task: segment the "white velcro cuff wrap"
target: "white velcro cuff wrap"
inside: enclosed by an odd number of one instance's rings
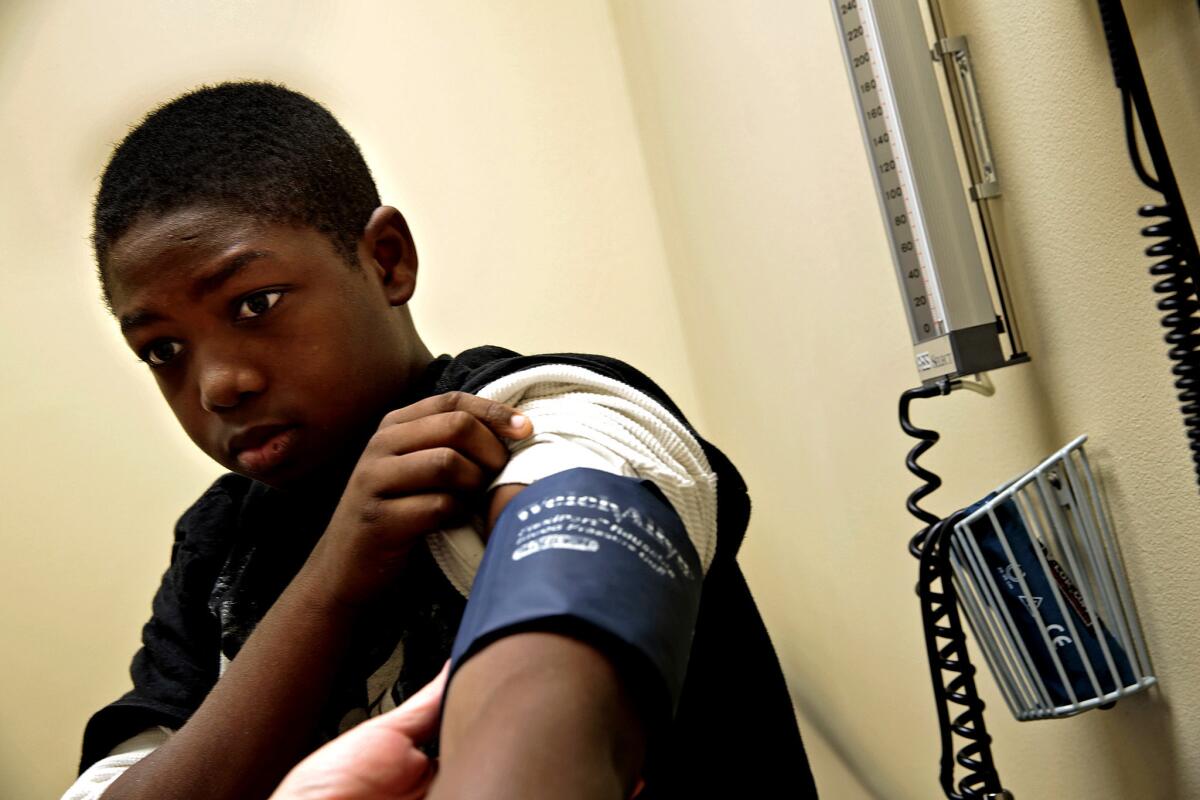
[[[60,800],[96,800],[130,767],[139,762],[167,740],[172,733],[170,729],[159,726],[146,729],[114,748],[109,755],[90,766],[72,785]]]
[[[568,469],[586,467],[653,482],[680,516],[706,573],[715,554],[717,534],[717,480],[698,441],[675,415],[649,396],[621,382],[575,365],[545,364],[508,375],[481,388],[477,395],[513,406],[530,419],[535,433],[525,440],[507,442],[512,456],[492,485],[527,484]],[[482,519],[473,525],[433,533],[426,538],[433,557],[453,586],[467,597],[484,551]]]

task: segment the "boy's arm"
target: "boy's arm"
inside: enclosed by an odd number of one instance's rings
[[[467,661],[455,675],[454,689],[447,697],[441,732],[441,769],[430,798],[561,798],[628,798],[641,773],[647,740],[642,720],[622,677],[602,651],[577,639],[549,632],[526,632],[498,639]],[[494,490],[486,527],[491,531],[504,508],[526,485],[509,483]]]
[[[508,457],[497,436],[520,438],[528,434],[528,422],[518,418],[514,428],[512,407],[453,392],[390,413],[363,453],[327,530],[306,563],[265,616],[196,713],[170,740],[123,774],[103,795],[106,800],[126,798],[264,798],[310,745],[323,705],[360,610],[399,574],[414,540],[464,513],[456,497],[482,489]]]
[[[350,630],[350,622],[330,603],[320,599],[320,589],[301,572],[265,616],[220,681],[190,720],[169,740],[123,774],[102,796],[107,800],[135,798],[265,797],[309,744],[325,692],[331,681]]]
[[[572,365],[544,364],[510,375],[477,391],[514,404],[533,421],[534,436],[513,445],[514,455],[497,482],[488,527],[492,534],[473,586],[455,650],[442,730],[442,767],[431,798],[628,797],[642,771],[648,741],[657,739],[679,698],[698,607],[701,580],[715,550],[715,477],[697,440],[673,406],[604,375]]]
[[[429,800],[452,798],[534,800],[541,798],[578,798],[582,800],[617,800],[630,797],[642,770],[646,743],[645,729],[620,673],[600,651],[581,641],[552,633],[528,632],[499,639],[465,664],[455,676],[453,691],[448,694],[441,735],[441,767]]]

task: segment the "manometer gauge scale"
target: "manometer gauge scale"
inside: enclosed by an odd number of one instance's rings
[[[1009,364],[1001,346],[1003,324],[994,307],[976,229],[972,223],[966,186],[960,171],[918,0],[834,0],[833,5],[865,144],[908,319],[916,367],[923,383],[986,371]]]

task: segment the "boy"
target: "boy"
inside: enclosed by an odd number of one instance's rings
[[[104,294],[131,348],[150,366],[165,398],[193,442],[229,470],[179,521],[172,558],[132,665],[134,690],[94,715],[85,734],[79,797],[264,797],[312,745],[406,699],[453,655],[441,735],[441,772],[432,797],[623,797],[644,777],[643,797],[815,795],[779,667],[734,559],[749,513],[744,486],[728,459],[698,437],[658,386],[629,366],[597,356],[522,356],[490,346],[436,359],[420,340],[408,311],[417,269],[416,247],[400,212],[381,205],[367,166],[352,139],[323,108],[301,95],[271,84],[240,83],[197,90],[155,111],[119,145],[106,169],[96,201],[94,242]]]

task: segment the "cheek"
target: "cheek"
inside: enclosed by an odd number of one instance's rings
[[[160,380],[160,387],[169,406],[183,430],[197,447],[221,463],[223,455],[214,441],[213,418],[199,406],[198,392],[189,390],[185,387],[174,388]]]
[[[338,336],[309,337],[291,344],[288,369],[275,369],[274,381],[278,390],[286,384],[289,390],[305,393],[309,405],[324,409],[330,414],[341,414],[354,405],[355,388],[361,384],[362,376],[368,371],[359,351],[344,338],[344,331]]]
[[[294,318],[264,345],[273,352],[262,355],[276,359],[272,374],[273,390],[282,405],[302,409],[311,423],[337,429],[363,424],[363,415],[374,415],[394,383],[387,375],[394,370],[382,357],[379,342],[386,340],[387,331],[373,310],[348,302],[335,308],[312,306]]]
[[[198,392],[188,388],[193,385],[194,377],[190,373],[174,374],[165,371],[154,373],[160,392],[177,419],[190,436],[195,439],[194,431],[200,424],[200,418],[198,400]]]
[[[321,343],[317,341],[310,341],[306,348],[307,356],[312,359],[319,359],[325,349]]]
[[[303,344],[304,358],[332,380],[343,382],[352,379],[358,381],[369,377],[378,361],[376,347],[381,333],[371,328],[368,319],[363,315],[350,314],[325,320],[321,328],[326,335],[310,337]]]

